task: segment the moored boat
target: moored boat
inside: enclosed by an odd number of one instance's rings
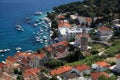
[[[38,11],[33,14],[37,15],[42,15],[42,12],[40,11]]]

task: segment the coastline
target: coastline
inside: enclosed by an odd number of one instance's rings
[[[30,17],[28,16],[35,17],[31,15],[33,15],[35,11],[40,10],[44,13],[47,12],[51,12],[53,7],[53,6],[57,6],[63,4],[69,3],[74,1],[78,1],[77,0],[69,1],[65,1],[57,3],[56,3],[57,1],[52,2],[54,3],[48,4],[44,4],[47,6],[41,6],[42,2],[38,1],[40,0],[36,1],[31,1],[30,0],[28,4],[28,0],[27,1],[23,3],[22,1],[17,1],[13,0],[15,1],[7,1],[9,2],[4,1],[0,1],[2,3],[0,3],[1,5],[0,10],[1,8],[0,15],[1,13],[0,17],[0,19],[1,17],[0,22],[2,22],[0,28],[1,26],[0,35],[1,39],[0,41],[0,45],[3,45],[1,46],[0,47],[0,49],[4,49],[9,48],[11,49],[11,51],[7,53],[4,53],[0,54],[0,62],[1,61],[5,60],[7,56],[12,56],[17,53],[16,52],[15,48],[18,47],[20,47],[24,50],[22,51],[30,50],[28,49],[35,51],[39,48],[40,48],[45,45],[44,44],[40,44],[35,42],[34,39],[35,35],[34,37],[33,31],[34,32],[36,31],[38,27],[35,27],[29,26],[25,24],[24,25],[24,21],[25,17]],[[15,28],[16,22],[19,22],[22,27],[23,27],[25,31],[23,33],[21,32],[16,31]],[[6,4],[8,5],[6,8]],[[4,56],[1,56],[2,55],[4,54]],[[44,0],[43,3],[45,2]],[[19,5],[17,5],[18,4],[19,2]],[[37,3],[37,4],[35,3],[38,2]],[[35,4],[37,5],[33,5]],[[16,8],[16,4],[17,6]],[[27,5],[29,6],[26,6]]]

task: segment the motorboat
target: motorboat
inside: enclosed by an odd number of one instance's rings
[[[3,53],[1,56],[4,57]]]
[[[47,39],[47,37],[45,36],[43,36],[43,39]]]
[[[42,15],[42,12],[40,11],[38,11],[33,14],[37,15]]]
[[[3,53],[5,51],[1,49],[0,52],[1,53]]]
[[[43,32],[42,28],[40,31],[41,32]]]
[[[23,49],[21,47],[17,47],[16,50],[19,51]]]
[[[19,25],[15,25],[16,28],[21,28],[23,27]]]
[[[46,39],[45,42],[48,42]]]
[[[1,53],[9,52],[11,50],[9,49],[1,49],[0,52]]]
[[[40,39],[40,43],[43,43],[43,41],[44,40]]]
[[[37,26],[39,24],[35,23],[34,26]]]
[[[21,27],[23,26],[17,25],[15,25],[16,29],[16,30],[20,31],[24,31],[25,30]]]
[[[24,31],[24,29],[22,28],[15,28],[19,31]]]

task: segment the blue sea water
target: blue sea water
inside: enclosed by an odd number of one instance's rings
[[[76,1],[81,1],[79,0],[0,0],[0,49],[4,49],[7,48],[11,49],[11,51],[7,53],[0,53],[0,59],[0,61],[4,61],[7,56],[12,56],[16,53],[15,48],[19,46],[20,47],[22,47],[23,51],[29,50],[33,50],[34,51],[38,49],[38,48],[42,48],[44,46],[44,42],[43,44],[39,43],[36,43],[35,38],[34,40],[35,34],[32,32],[36,32],[40,29],[38,28],[40,27],[44,29],[44,27],[40,26],[38,27],[34,27],[25,23],[25,21],[24,23],[25,17],[31,17],[33,21],[38,19],[39,18],[44,18],[46,16],[46,12],[52,10],[53,7],[55,6],[59,6],[59,5],[68,3]],[[23,27],[25,31],[23,32],[16,31],[15,27],[16,23],[18,23]],[[40,16],[35,16],[34,13],[35,11],[39,11],[38,10],[42,11],[44,14]],[[47,36],[48,38],[49,36],[49,32],[47,32],[43,34]],[[3,56],[1,56],[1,55],[5,55]]]

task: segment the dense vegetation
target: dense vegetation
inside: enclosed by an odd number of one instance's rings
[[[64,65],[64,62],[59,60],[53,59],[52,59],[48,61],[43,65],[46,66],[48,68],[52,69],[57,68]]]
[[[113,42],[112,46],[108,48],[107,48],[105,52],[107,56],[112,57],[116,54],[118,54],[120,51],[120,40]]]
[[[120,11],[119,13],[120,9],[120,4],[119,6],[120,0],[85,0],[82,2],[75,2],[68,4],[62,5],[58,7],[54,7],[53,10],[55,10],[56,14],[67,12],[74,13],[78,13],[78,15],[83,16],[94,17],[99,16],[104,17],[102,18],[104,19],[99,22],[107,21],[111,22],[111,20],[115,18],[119,18],[120,16]]]
[[[65,61],[69,62],[68,63],[76,61],[83,59],[84,59],[84,57],[80,51],[80,49],[77,49],[76,51],[69,53],[69,54],[66,58],[65,56]]]

